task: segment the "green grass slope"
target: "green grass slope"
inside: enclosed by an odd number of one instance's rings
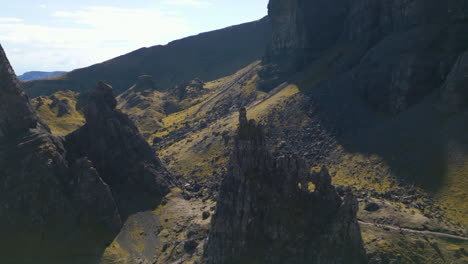
[[[325,165],[329,167],[335,184],[352,187],[360,200],[359,219],[363,221],[362,230],[368,253],[375,259],[398,263],[466,263],[467,229],[467,177],[468,121],[465,113],[444,114],[435,109],[435,94],[426,98],[423,102],[396,116],[390,116],[373,111],[350,87],[349,73],[338,73],[333,65],[336,58],[346,53],[345,49],[334,48],[305,70],[291,77],[290,81],[282,84],[267,93],[258,89],[259,73],[264,67],[257,61],[231,75],[206,83],[207,92],[186,102],[176,101],[181,109],[173,113],[164,113],[162,105],[172,99],[165,91],[128,91],[119,97],[119,107],[132,116],[150,143],[157,137],[163,140],[154,145],[157,152],[169,167],[188,182],[202,184],[201,198],[181,202],[195,210],[205,210],[225,170],[229,158],[232,139],[238,121],[237,108],[247,106],[248,116],[264,124],[271,148],[278,155],[287,152],[297,152],[309,162],[311,169]],[[179,242],[172,244],[168,236],[180,241],[186,240],[186,233],[176,233],[190,227],[192,221],[180,220],[173,215],[181,199],[169,196],[170,212],[167,216],[169,229],[150,239],[145,235],[144,225],[128,223],[129,228],[118,236],[104,254],[105,263],[123,263],[140,258],[149,252],[156,252],[160,259],[147,258],[156,263],[189,259],[194,256],[185,254]],[[374,213],[363,209],[370,202],[377,202],[382,208]],[[144,222],[145,216],[132,219],[138,223]],[[167,247],[153,241],[167,241]],[[145,245],[147,240],[155,245]],[[447,238],[444,234],[456,236]]]
[[[85,119],[83,113],[77,109],[77,104],[79,104],[80,97],[78,93],[70,91],[58,91],[52,95],[59,100],[66,100],[69,107],[69,112],[60,116],[58,107],[53,105],[53,101],[49,95],[49,97],[45,96],[36,98],[31,101],[33,107],[41,119],[47,123],[52,133],[62,135],[66,135],[74,131],[85,124]]]

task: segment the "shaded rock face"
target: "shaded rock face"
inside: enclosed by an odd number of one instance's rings
[[[468,105],[468,52],[464,52],[458,59],[447,78],[441,90],[441,106],[442,110],[449,112],[457,112],[465,109]]]
[[[272,37],[272,41],[267,52],[266,61],[280,64],[287,71],[297,69],[301,67],[313,57],[314,53],[319,52],[334,44],[340,36],[347,9],[348,0],[274,0],[270,0],[268,7],[269,15],[273,30]]]
[[[366,263],[366,257],[356,217],[358,208],[357,201],[350,193],[346,193],[344,198],[339,196],[332,185],[330,176],[324,167],[320,173],[311,176],[304,161],[296,156],[273,158],[267,148],[261,126],[257,125],[254,120],[247,120],[245,109],[240,109],[240,123],[234,153],[231,159],[229,171],[222,183],[217,206],[205,251],[207,263]],[[315,191],[311,192],[307,189],[310,181],[316,185]]]
[[[47,127],[37,116],[33,111],[29,103],[29,99],[21,87],[19,82],[10,64],[2,47],[0,45],[0,83],[1,87],[0,100],[0,141],[2,137],[18,135],[22,133],[27,132],[31,129],[36,128],[46,131],[48,131]]]
[[[375,110],[396,114],[419,102],[427,95],[441,86],[455,60],[467,47],[468,25],[467,21],[468,5],[466,1],[410,0],[381,1],[359,0],[355,1],[343,0],[326,1],[322,0],[307,1],[303,0],[270,0],[269,13],[273,28],[273,38],[263,63],[270,65],[275,65],[279,68],[278,72],[284,76],[293,71],[301,69],[308,64],[331,52],[346,54],[333,65],[341,71],[352,71],[352,84]]]
[[[66,151],[63,144],[63,138],[51,135],[46,125],[36,116],[3,51],[0,46],[0,123],[1,127],[0,146],[0,232],[3,241],[0,247],[0,263],[24,263],[30,261],[32,256],[37,256],[60,262],[57,256],[71,254],[70,244],[81,246],[75,254],[90,254],[107,242],[121,224],[120,216],[108,185],[104,183],[90,163],[78,161],[72,165],[65,159]],[[80,241],[92,239],[87,245],[81,245]],[[61,240],[57,238],[67,233],[67,239]],[[97,233],[91,239],[84,234]],[[78,233],[71,234],[69,230],[78,230]]]
[[[115,109],[117,104],[113,89],[107,84],[100,82],[95,90],[90,94],[85,111],[86,124],[81,128],[66,137],[66,146],[69,152],[68,160],[75,160],[87,157],[94,165],[102,178],[111,188],[118,201],[118,205],[121,213],[126,214],[134,210],[133,205],[125,204],[130,200],[139,196],[146,195],[156,201],[169,192],[169,188],[173,185],[173,179],[167,170],[154,154],[152,149],[146,141],[139,133],[137,128],[127,115]],[[138,202],[135,201],[135,207]]]

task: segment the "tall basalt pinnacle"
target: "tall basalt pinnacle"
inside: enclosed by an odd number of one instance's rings
[[[268,149],[261,126],[256,124],[253,120],[248,121],[246,110],[241,108],[239,119],[240,122],[234,152],[231,158],[228,172],[222,183],[217,206],[205,251],[206,263],[228,264],[232,263],[312,263],[317,264],[366,263],[366,256],[356,216],[358,205],[357,201],[351,193],[347,193],[344,197],[340,197],[331,183],[331,177],[325,167],[319,174],[310,175],[308,167],[302,159],[296,155],[277,158],[272,157]],[[312,181],[316,185],[315,191],[310,191],[308,187]]]
[[[151,147],[140,134],[136,126],[127,115],[116,109],[117,102],[112,87],[100,81],[95,90],[90,94],[85,111],[86,125],[66,137],[66,146],[69,151],[69,159],[74,160],[84,157],[90,159],[103,179],[111,188],[117,200],[119,210],[124,216],[142,210],[148,200],[156,202],[169,192],[170,187],[174,185],[174,180],[166,168],[155,155]]]
[[[11,67],[4,52],[0,46],[0,202],[0,234],[3,242],[0,248],[0,263],[29,263],[33,258],[36,263],[68,263],[72,254],[91,256],[82,262],[87,263],[94,263],[94,254],[113,238],[115,232],[121,225],[121,220],[109,186],[103,182],[94,168],[92,163],[84,159],[68,162],[62,138],[51,134],[49,130],[32,109],[29,101]]]
[[[29,103],[29,99],[23,90],[19,81],[13,70],[3,49],[0,44],[0,138],[10,136],[19,136],[29,131],[29,129],[38,128],[48,130],[47,126],[41,121],[33,111]]]

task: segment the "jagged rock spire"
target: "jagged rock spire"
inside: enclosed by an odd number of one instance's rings
[[[0,138],[7,136],[18,136],[28,131],[33,128],[47,128],[47,126],[41,122],[32,109],[29,100],[12,68],[6,55],[0,44]]]
[[[239,128],[233,155],[230,162],[228,171],[221,185],[216,212],[213,218],[205,253],[207,263],[212,264],[250,263],[269,264],[289,263],[294,264],[306,263],[327,264],[357,264],[366,263],[366,257],[356,217],[357,209],[357,200],[351,195],[346,195],[344,199],[340,197],[331,183],[331,177],[326,168],[316,175],[312,176],[304,160],[296,155],[274,158],[268,150],[261,127],[252,120],[248,121],[246,108],[241,108],[239,112]],[[306,186],[311,180],[317,185],[316,192],[310,192]]]
[[[151,147],[139,132],[137,127],[129,117],[116,108],[117,103],[115,98],[115,94],[111,86],[99,81],[95,90],[89,95],[88,104],[85,108],[86,125],[66,137],[66,144],[69,154],[69,159],[76,160],[85,157],[92,161],[103,180],[111,187],[118,201],[120,211],[125,215],[142,208],[135,208],[136,202],[129,206],[125,205],[130,198],[146,193],[157,200],[167,194],[174,183],[172,176],[161,162],[155,155]]]
[[[97,85],[96,89],[90,94],[88,99],[88,103],[85,109],[85,117],[87,122],[90,123],[98,121],[103,121],[99,119],[105,118],[109,115],[111,115],[117,106],[117,102],[115,98],[115,94],[111,86],[101,81]]]

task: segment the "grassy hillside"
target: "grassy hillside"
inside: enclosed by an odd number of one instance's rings
[[[201,34],[172,42],[167,45],[140,49],[114,59],[82,69],[78,69],[68,73],[45,80],[30,81],[23,83],[27,92],[32,98],[42,95],[49,95],[59,90],[68,90],[81,92],[88,89],[92,89],[97,81],[102,80],[112,85],[118,94],[131,87],[139,75],[150,75],[154,77],[158,87],[168,88],[183,80],[191,80],[198,77],[207,82],[233,73],[240,68],[245,66],[251,62],[262,57],[270,37],[270,26],[268,18],[262,20]]]
[[[80,98],[78,93],[70,91],[59,91],[50,96],[43,96],[33,99],[31,103],[39,116],[47,123],[50,128],[52,133],[62,135],[66,135],[84,125],[85,121],[82,111],[77,110],[77,105]],[[65,112],[62,114],[58,104],[54,104],[53,97],[56,100],[62,101],[64,105],[62,106],[67,108]]]
[[[184,241],[188,240],[186,233],[176,231],[189,229],[194,218],[208,207],[226,168],[232,144],[232,136],[237,127],[239,106],[247,106],[248,116],[264,124],[272,150],[276,154],[295,152],[304,157],[313,169],[325,165],[329,166],[335,184],[352,187],[360,201],[359,219],[364,222],[361,226],[368,253],[377,258],[404,263],[462,263],[468,258],[462,249],[467,247],[467,240],[445,237],[424,232],[429,231],[461,236],[467,236],[467,158],[465,154],[468,144],[467,117],[464,113],[445,115],[434,108],[433,98],[429,97],[422,103],[397,116],[390,116],[372,111],[347,85],[337,85],[346,83],[346,73],[338,84],[323,82],[336,72],[329,62],[344,51],[337,49],[316,64],[291,77],[290,82],[281,84],[267,93],[258,89],[259,73],[264,67],[257,61],[234,74],[206,83],[206,92],[195,98],[180,101],[161,91],[130,89],[119,97],[119,107],[133,118],[149,142],[158,137],[155,150],[175,174],[182,176],[191,185],[201,184],[201,188],[192,199],[187,201],[179,197],[192,192],[176,192],[168,197],[169,204],[156,212],[164,213],[170,224],[163,224],[154,238],[148,237],[145,224],[151,213],[135,217],[104,253],[103,263],[118,263],[140,258],[159,263],[169,260],[198,259],[202,251],[199,246],[194,255],[187,255],[183,248]],[[179,219],[173,214],[183,206],[192,206],[192,210]],[[165,112],[163,105],[169,101],[180,107],[175,113]],[[374,212],[363,210],[372,201],[381,208]],[[159,252],[160,260],[152,259],[148,254]],[[175,238],[178,243],[160,243]],[[207,227],[203,221],[202,234]]]
[[[416,230],[428,230],[465,236],[467,228],[467,186],[465,149],[467,145],[466,116],[462,113],[449,116],[442,114],[435,109],[431,98],[395,118],[372,111],[351,89],[344,85],[326,85],[317,78],[326,78],[334,69],[327,69],[325,58],[320,67],[312,66],[293,77],[290,84],[282,84],[267,94],[256,89],[257,73],[263,67],[255,63],[232,76],[210,83],[214,92],[198,104],[164,118],[160,129],[153,135],[163,138],[159,153],[173,170],[191,181],[206,183],[216,183],[222,175],[229,156],[230,136],[236,128],[238,106],[247,106],[248,116],[265,124],[271,145],[278,155],[284,152],[297,152],[307,159],[312,167],[326,165],[330,167],[334,183],[354,188],[361,201],[360,219],[370,223],[400,226]],[[459,250],[467,245],[466,240],[446,240],[435,237],[426,240],[424,234],[414,233],[404,236],[397,232],[389,232],[383,227],[363,226],[368,251],[395,260],[402,259],[405,263],[446,262],[461,263],[466,257]],[[373,199],[384,207],[375,214],[362,209]],[[376,243],[375,238],[385,241]]]

